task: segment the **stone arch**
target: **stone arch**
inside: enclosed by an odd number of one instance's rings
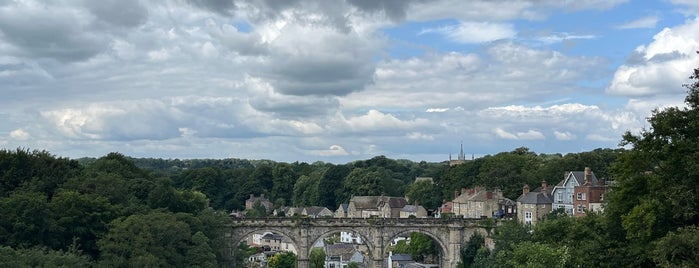
[[[388,254],[388,247],[390,247],[390,242],[398,236],[405,234],[409,234],[415,232],[427,235],[435,241],[438,249],[440,253],[440,266],[445,264],[441,264],[450,256],[449,248],[447,242],[449,241],[444,241],[442,237],[430,230],[423,229],[417,228],[405,228],[395,231],[390,234],[389,239],[386,244],[382,250],[383,254],[386,255]],[[381,257],[384,258],[384,256]]]
[[[346,227],[337,227],[339,228],[334,228],[326,230],[316,236],[310,237],[309,241],[313,242],[309,246],[307,255],[310,256],[310,252],[315,244],[321,239],[327,236],[327,235],[344,231],[351,231],[360,235],[364,243],[368,249],[368,256],[370,262],[373,258],[374,252],[375,247],[373,243],[369,238],[371,238],[365,233],[356,228]]]

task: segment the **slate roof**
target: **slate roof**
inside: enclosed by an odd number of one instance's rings
[[[553,202],[550,196],[550,195],[551,194],[534,191],[530,191],[530,192],[521,195],[516,201],[525,204],[552,204]]]
[[[392,261],[411,261],[413,260],[411,255],[410,254],[406,254],[400,253],[402,254],[395,254],[391,256]]]
[[[356,209],[366,210],[371,209],[375,210],[384,204],[388,204],[390,208],[402,208],[409,203],[407,201],[404,197],[397,197],[375,196],[353,196],[350,201],[354,203]]]
[[[419,208],[418,206],[412,205],[405,205],[402,209],[401,211],[408,212],[417,212]]]
[[[309,216],[317,216],[322,212],[325,210],[327,210],[327,208],[319,206],[311,206],[305,208],[306,214]],[[328,209],[328,213],[331,214],[331,213]]]
[[[585,172],[583,171],[570,171],[565,177],[565,178],[558,183],[557,186],[563,186],[566,181],[572,176],[573,180],[574,178],[579,186],[583,185],[585,181]],[[591,170],[591,180],[592,186],[597,186],[599,185],[599,181],[595,174]]]

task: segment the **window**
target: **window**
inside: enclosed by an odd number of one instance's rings
[[[585,205],[578,205],[577,208],[577,212],[579,213],[583,213],[585,211],[586,207]]]
[[[559,192],[558,194],[557,192],[557,201],[558,203],[562,203],[563,201],[563,193]]]
[[[532,219],[532,212],[525,212],[525,222],[527,223],[531,223]]]
[[[578,192],[577,195],[577,200],[586,200],[586,193]]]

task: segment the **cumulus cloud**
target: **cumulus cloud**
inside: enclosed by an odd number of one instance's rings
[[[349,154],[342,146],[338,145],[332,145],[326,150],[312,150],[308,151],[308,154],[313,155],[326,157],[331,156],[342,156],[349,155]]]
[[[562,131],[554,131],[554,135],[557,140],[572,140],[576,138],[576,136],[570,132],[566,131],[560,132]]]
[[[666,28],[654,36],[654,41],[647,45],[638,47],[635,51],[634,62],[628,63],[619,67],[606,91],[611,94],[633,97],[646,97],[656,95],[674,94],[675,95],[682,94],[686,91],[681,85],[687,82],[690,72],[699,62],[699,57],[696,53],[696,49],[699,45],[699,19],[695,18],[683,25],[671,28]]]
[[[434,138],[432,135],[428,135],[423,133],[417,132],[411,132],[406,135],[406,136],[408,139],[417,140],[434,140]]]
[[[579,35],[568,33],[563,32],[561,33],[556,33],[542,37],[537,38],[537,40],[543,43],[548,45],[562,42],[567,41],[574,40],[589,39],[593,39],[598,38],[598,36],[592,35]]]
[[[536,130],[529,130],[522,132],[517,132],[515,133],[509,132],[501,128],[495,128],[493,131],[498,138],[514,140],[530,140],[545,139],[545,136],[540,132]]]
[[[25,141],[32,137],[31,136],[29,133],[22,129],[18,129],[11,131],[9,134],[9,138],[15,140],[21,141]]]

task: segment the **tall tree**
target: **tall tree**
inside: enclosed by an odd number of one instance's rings
[[[649,119],[650,129],[642,130],[639,134],[625,133],[621,144],[632,148],[619,156],[614,168],[616,175],[616,183],[613,190],[609,195],[610,201],[605,211],[609,217],[612,233],[616,238],[629,240],[629,259],[638,261],[634,265],[647,265],[651,262],[647,247],[650,243],[683,226],[699,224],[699,161],[699,87],[699,69],[695,69],[691,78],[695,81],[691,84],[685,85],[689,90],[685,99],[686,107],[682,108],[674,107],[654,111]]]
[[[326,255],[324,249],[319,247],[316,247],[312,249],[310,256],[310,268],[321,268],[325,267],[325,261]]]
[[[345,165],[333,165],[328,168],[323,174],[319,182],[319,199],[318,205],[321,206],[328,207],[331,209],[337,208],[339,205],[337,202],[337,196],[341,194],[342,182],[346,176],[350,173],[350,169]]]

